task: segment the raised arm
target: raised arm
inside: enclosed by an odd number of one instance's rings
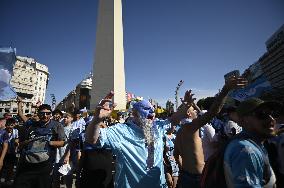
[[[22,122],[27,122],[28,120],[28,119],[23,113],[23,102],[21,97],[17,97],[18,109],[18,113],[19,117],[24,121]]]
[[[112,98],[114,94],[113,92],[110,92],[99,104],[96,108],[93,120],[91,122],[88,126],[86,130],[86,142],[90,143],[91,144],[96,144],[99,136],[101,126],[104,127],[106,126],[103,121],[105,118],[110,116],[115,106],[116,105],[111,105],[112,101]]]
[[[3,147],[2,152],[0,158],[0,171],[2,169],[4,160],[5,157],[8,149],[8,143],[3,143]]]
[[[231,90],[245,87],[247,84],[247,80],[241,77],[231,77],[225,84],[221,91],[217,96],[215,99],[214,103],[213,103],[208,111],[204,114],[194,119],[193,120],[190,126],[185,126],[185,130],[188,129],[189,129],[192,131],[196,131],[200,128],[207,123],[220,112],[223,106],[226,99],[227,95]]]
[[[192,94],[191,90],[188,90],[185,92],[184,99],[181,98],[181,100],[182,104],[178,107],[177,112],[173,113],[173,115],[167,119],[172,123],[170,124],[175,125],[179,124],[182,119],[187,118],[188,118],[188,110],[192,105],[195,99],[193,96],[195,94]]]

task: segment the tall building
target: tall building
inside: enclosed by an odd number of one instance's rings
[[[268,79],[271,83],[274,88],[284,88],[284,25],[282,25],[266,42],[267,52],[259,59],[259,63],[260,63],[264,74]]]
[[[49,74],[47,66],[39,63],[33,58],[17,56],[15,64],[13,68],[13,75],[10,82],[12,86],[19,96],[20,96],[24,99],[25,105],[23,109],[25,114],[34,113],[33,105],[34,107],[38,102],[43,103],[45,99],[46,89],[48,84]],[[14,114],[14,115],[18,113],[17,104],[15,100],[11,100],[9,101],[0,101],[0,113],[8,112]]]
[[[116,110],[125,109],[126,107],[125,77],[124,64],[123,34],[122,11],[122,5],[121,0],[100,0],[99,3],[98,19],[97,23],[96,40],[96,44],[95,59],[93,69],[93,83],[91,101],[91,109],[94,109],[100,100],[108,94],[111,90],[115,92],[113,100],[117,105]]]
[[[271,89],[263,92],[260,97],[267,100],[275,100],[284,101],[284,24],[265,42],[267,50],[260,58],[247,69],[246,69],[242,75],[248,79],[249,83],[252,83],[261,77],[265,77],[270,83],[272,87],[272,91]]]
[[[75,96],[78,98],[77,99],[75,105],[80,109],[87,108],[85,109],[90,109],[90,104],[92,84],[92,75],[89,76],[91,77],[88,77],[81,81],[80,84],[78,84],[75,91],[77,91],[75,92],[80,94]]]
[[[75,88],[75,89],[70,92],[56,107],[56,109],[67,112],[71,112],[75,109],[84,109],[82,108],[90,109],[91,90],[92,88],[92,75],[89,75],[78,84]]]

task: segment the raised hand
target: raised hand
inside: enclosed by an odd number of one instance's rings
[[[110,116],[112,112],[116,105],[117,104],[112,104],[112,97],[114,96],[114,92],[112,91],[103,99],[102,99],[96,108],[95,114],[99,119],[103,119]]]
[[[175,118],[180,120],[184,118],[187,118],[188,114],[188,109],[192,106],[194,105],[194,100],[197,99],[193,97],[194,95],[191,90],[187,90],[185,93],[183,100],[181,97],[181,100],[182,104],[178,107],[177,112],[174,114]]]
[[[187,90],[185,93],[183,100],[182,98],[180,98],[182,103],[183,104],[190,105],[190,106],[194,103],[195,102],[193,101],[197,99],[192,97],[195,95],[192,93],[192,90]]]
[[[18,103],[22,103],[23,101],[23,99],[19,96],[17,96],[16,99]]]

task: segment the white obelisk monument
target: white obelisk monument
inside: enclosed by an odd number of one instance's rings
[[[90,105],[91,109],[94,109],[100,100],[105,96],[112,90],[114,91],[114,95],[113,102],[118,104],[117,105],[116,109],[125,109],[126,107],[125,77],[124,64],[123,32],[122,13],[122,4],[121,0],[99,0],[99,6],[97,22],[96,40],[95,59],[93,67],[93,75],[91,97],[91,103]]]

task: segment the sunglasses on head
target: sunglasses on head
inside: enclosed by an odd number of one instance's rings
[[[43,116],[44,115],[51,115],[51,112],[39,112],[39,115]]]
[[[274,118],[278,118],[279,116],[278,112],[273,110],[267,110],[263,109],[265,110],[259,110],[255,111],[252,115],[257,118],[261,120],[266,120],[272,118],[270,117]]]

